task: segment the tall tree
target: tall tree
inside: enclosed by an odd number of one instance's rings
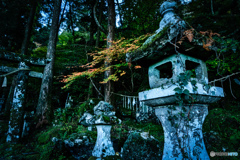
[[[101,25],[103,14],[103,10],[104,0],[101,0],[99,11],[99,22]],[[98,24],[97,30],[96,45],[94,46],[99,47],[100,33],[100,28]],[[96,13],[95,9],[95,7],[93,11],[94,13],[95,14],[96,14],[95,11]],[[94,8],[96,5],[95,3],[95,5]],[[93,15],[95,16],[97,15]]]
[[[108,4],[108,31],[107,42],[107,46],[108,48],[111,47],[112,43],[114,39],[115,33],[115,5],[114,0],[107,0]],[[113,99],[111,99],[111,95],[114,90],[113,82],[112,81],[108,81],[105,85],[104,92],[104,99],[106,102],[113,103]],[[109,68],[111,69],[105,71],[104,77],[105,79],[109,77],[112,73],[112,68]],[[111,57],[106,57],[105,63],[105,67],[108,67],[110,65],[110,61],[109,61]]]
[[[31,37],[32,28],[35,14],[36,10],[36,9],[38,2],[37,0],[31,2],[33,3],[30,11],[30,16],[29,14],[27,25],[25,29],[25,34],[21,49],[21,53],[22,55],[26,55],[28,49],[30,37]]]
[[[58,35],[59,27],[59,17],[61,9],[61,4],[62,0],[55,0],[51,27],[50,32],[46,58],[51,59],[51,62],[46,65],[44,69],[42,81],[39,98],[38,105],[36,111],[37,116],[40,117],[41,120],[46,119],[44,118],[50,119],[51,114],[52,110],[51,103],[52,92],[51,94],[52,89],[53,73],[53,67],[55,58],[56,44]]]

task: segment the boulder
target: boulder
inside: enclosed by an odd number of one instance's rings
[[[205,132],[203,133],[204,141],[205,145],[207,150],[211,149],[215,144],[219,144],[221,141],[220,137],[218,133],[213,131],[209,131],[211,132]]]
[[[147,135],[149,134],[143,133],[134,132],[129,135],[127,140],[126,141],[123,146],[122,153],[122,158],[125,160],[158,160],[162,159],[162,153],[161,144],[152,136]]]
[[[72,155],[75,159],[80,160],[86,160],[90,157],[92,156],[92,151],[94,147],[94,142],[90,142],[92,141],[90,137],[89,139],[88,136],[79,136],[75,138],[72,138],[65,140],[58,139],[55,137],[54,136],[52,140],[59,149],[59,146],[65,145],[63,146],[68,149],[68,150]],[[60,147],[60,149],[63,149],[63,147]]]

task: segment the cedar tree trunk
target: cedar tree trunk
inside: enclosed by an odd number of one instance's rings
[[[52,89],[53,73],[53,69],[54,61],[55,57],[56,45],[58,34],[59,27],[58,27],[60,11],[61,11],[61,4],[62,0],[55,0],[54,7],[52,22],[50,31],[49,40],[46,57],[52,60],[51,61],[51,62],[46,65],[44,69],[42,81],[38,103],[36,111],[37,116],[41,119],[38,119],[41,121],[46,119],[50,120],[51,114],[52,113],[51,102],[52,92],[51,94]]]
[[[115,7],[114,0],[107,0],[108,4],[108,31],[107,42],[107,46],[108,48],[111,47],[112,43],[114,39],[115,19]],[[112,102],[114,101],[111,99],[111,95],[114,89],[113,83],[112,81],[108,81],[105,85],[104,92],[105,90],[104,96],[104,100],[107,102],[111,103],[113,106]],[[110,70],[105,71],[104,77],[105,79],[109,77],[112,73],[112,69],[108,69]],[[106,57],[105,63],[105,67],[107,67],[109,66],[111,62],[109,61],[110,57]]]

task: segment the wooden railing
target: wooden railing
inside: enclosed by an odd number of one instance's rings
[[[139,102],[139,100],[138,96],[130,96],[121,94],[113,93],[111,93],[121,97],[122,105],[123,108],[126,109],[137,112],[141,112],[139,111],[146,113],[150,112],[151,110],[152,112],[152,107],[150,107],[146,105],[144,105],[144,102]]]

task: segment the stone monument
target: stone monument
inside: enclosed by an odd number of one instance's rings
[[[90,113],[85,113],[81,119],[80,119],[79,123],[83,124],[94,125],[97,127],[97,138],[95,146],[92,152],[92,154],[93,156],[98,158],[99,160],[102,157],[112,156],[115,155],[115,150],[114,152],[113,144],[111,140],[111,133],[110,135],[111,128],[113,124],[121,123],[121,120],[116,117],[115,114],[113,106],[106,102],[102,101],[100,101],[94,108],[94,113],[93,117]]]
[[[197,53],[201,52],[202,47],[193,43],[187,42],[189,46],[196,49],[188,50],[182,46],[178,46],[174,45],[178,36],[186,27],[186,23],[177,16],[174,11],[176,7],[176,3],[172,1],[166,1],[161,5],[160,10],[163,16],[160,27],[153,36],[148,39],[143,45],[147,45],[147,47],[142,47],[143,49],[127,54],[127,61],[135,62],[149,67],[148,72],[150,90],[144,91],[139,93],[139,101],[155,109],[155,113],[161,122],[164,130],[164,143],[163,160],[176,159],[180,160],[185,159],[199,159],[208,160],[209,157],[204,144],[202,130],[202,126],[208,113],[208,104],[213,103],[224,97],[223,89],[219,87],[212,87],[208,85],[208,77],[206,64],[203,60],[204,52],[199,55]],[[157,34],[161,34],[161,38],[156,38]],[[164,31],[164,27],[168,29],[168,32]]]

